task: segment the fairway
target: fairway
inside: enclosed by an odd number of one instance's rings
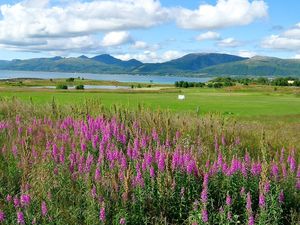
[[[64,91],[51,91],[45,90],[35,91],[27,90],[17,91],[20,89],[0,90],[0,96],[6,98],[16,97],[22,100],[28,101],[31,100],[35,103],[39,104],[50,103],[53,97],[58,104],[81,104],[87,99],[95,99],[100,100],[103,105],[109,107],[113,105],[123,106],[131,109],[136,108],[139,104],[147,108],[156,109],[169,110],[173,112],[198,112],[199,114],[216,113],[249,119],[253,118],[260,119],[265,119],[269,117],[274,119],[276,117],[293,122],[300,116],[300,99],[299,95],[291,93],[253,90],[247,90],[231,91],[224,89],[201,89],[194,88],[190,89],[179,89],[172,92],[130,92],[112,92]],[[178,101],[178,94],[184,94],[187,98],[183,101]]]

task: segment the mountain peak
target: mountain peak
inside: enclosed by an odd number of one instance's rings
[[[143,64],[140,61],[133,59],[126,61],[124,61],[120,59],[114,57],[108,54],[104,54],[93,57],[92,59],[97,61],[100,62],[110,65],[116,65],[122,67],[128,68],[132,68],[137,67]]]
[[[89,59],[87,56],[83,55],[82,55],[77,58],[84,59]]]

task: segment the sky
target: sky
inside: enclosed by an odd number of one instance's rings
[[[207,53],[211,52],[232,54],[247,57],[252,57],[258,55],[285,58],[300,58],[300,0],[294,0],[140,0],[4,0],[0,0],[0,59],[4,60],[59,56],[68,57],[76,57],[82,55],[93,56],[101,54],[110,54],[120,59],[127,60],[134,58],[144,62],[161,62],[171,60],[189,53]]]

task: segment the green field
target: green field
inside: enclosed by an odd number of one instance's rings
[[[109,107],[113,105],[124,106],[130,109],[135,108],[139,105],[152,109],[156,109],[169,110],[173,112],[189,112],[202,114],[213,113],[217,113],[245,119],[270,120],[278,119],[287,121],[296,122],[300,120],[300,100],[299,89],[295,88],[283,88],[275,91],[270,87],[249,87],[247,88],[221,89],[195,88],[187,89],[176,89],[156,90],[156,89],[128,91],[74,91],[38,90],[34,90],[19,88],[4,88],[0,89],[0,96],[6,98],[16,97],[22,100],[28,101],[30,100],[37,104],[50,103],[53,99],[59,104],[81,104],[87,99],[95,99],[100,100],[103,105]],[[186,100],[180,102],[177,98],[179,93],[186,95]]]

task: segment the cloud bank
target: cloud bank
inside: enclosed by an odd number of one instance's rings
[[[268,7],[264,0],[218,0],[215,5],[204,4],[200,4],[198,8],[193,10],[180,7],[164,7],[159,0],[112,0],[66,1],[36,0],[24,0],[14,4],[4,4],[0,6],[0,48],[22,51],[43,52],[58,52],[67,51],[75,53],[98,52],[127,44],[131,44],[133,50],[149,51],[149,54],[143,54],[148,56],[162,46],[155,44],[149,44],[141,40],[136,40],[131,34],[131,30],[137,30],[146,29],[170,22],[175,22],[179,28],[186,29],[212,30],[229,27],[246,25],[263,18],[267,16],[268,12]],[[220,35],[214,31],[209,31],[197,37],[199,41],[215,39],[214,40],[220,39]],[[289,36],[298,35],[297,31],[290,31]],[[177,55],[171,50],[166,58],[173,58],[169,55]],[[232,43],[227,43],[228,46],[234,44]]]

